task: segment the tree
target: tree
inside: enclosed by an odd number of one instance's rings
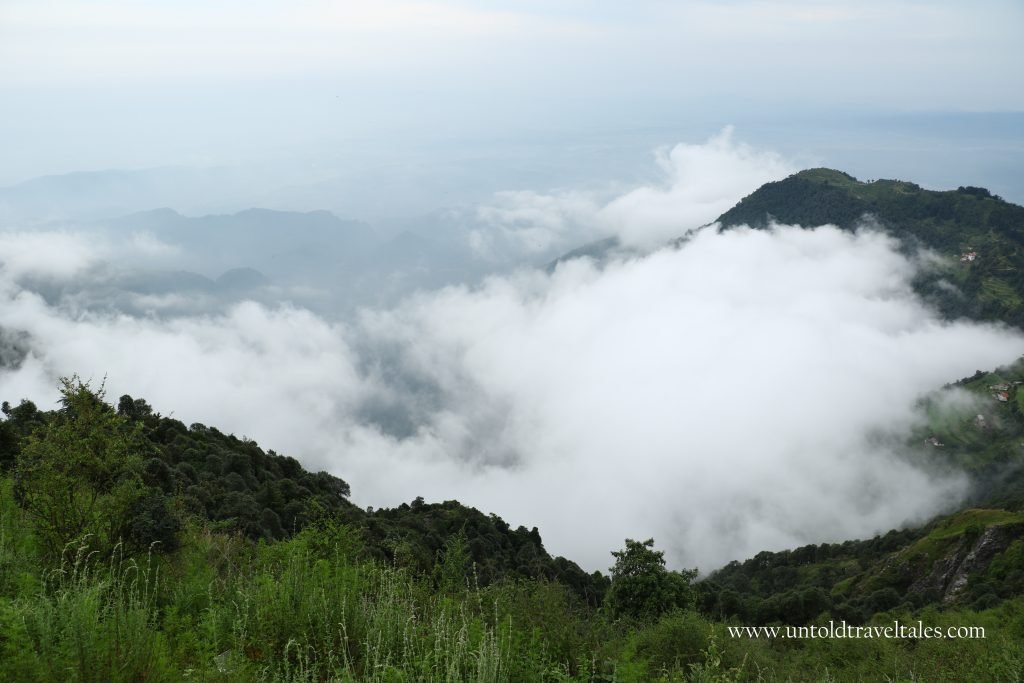
[[[31,435],[17,456],[15,483],[17,501],[32,520],[45,550],[52,555],[59,555],[66,544],[77,541],[86,542],[94,549],[108,551],[128,532],[133,510],[144,493],[139,471],[145,442],[141,435],[141,424],[133,424],[104,402],[104,387],[93,392],[88,383],[74,377],[60,379],[61,407],[46,424]]]
[[[44,422],[43,415],[31,401],[22,400],[18,406],[13,407],[5,400],[0,407],[0,412],[5,417],[0,423],[0,472],[8,471],[15,466],[22,439],[26,437],[35,429]]]
[[[467,581],[472,565],[472,560],[465,532],[461,530],[448,538],[434,566],[434,580],[439,591],[449,594],[457,593],[466,588]]]
[[[611,552],[616,562],[610,569],[612,582],[606,598],[606,603],[615,616],[626,616],[641,619],[654,619],[671,610],[689,606],[692,601],[691,581],[696,577],[696,570],[670,571],[666,569],[664,553],[653,549],[654,542],[652,538],[642,542],[626,538],[624,550]]]

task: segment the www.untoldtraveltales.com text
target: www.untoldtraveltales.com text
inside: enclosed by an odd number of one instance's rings
[[[985,628],[978,626],[956,626],[944,627],[926,626],[920,621],[911,625],[905,624],[895,621],[890,625],[876,625],[858,626],[850,625],[843,621],[838,623],[831,621],[825,625],[793,626],[728,626],[729,636],[734,638],[831,639],[863,639],[868,638],[883,639],[985,639]]]

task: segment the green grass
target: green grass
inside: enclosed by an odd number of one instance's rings
[[[957,546],[966,532],[971,529],[980,531],[991,526],[1024,522],[1024,515],[999,509],[967,509],[944,519],[926,535],[900,552],[898,558],[903,561],[932,563],[944,556]],[[873,578],[880,586],[887,582],[880,575]],[[898,562],[893,562],[886,566],[883,571],[894,569]]]
[[[927,430],[927,436],[935,436],[948,447],[957,446],[976,450],[991,441],[990,435],[978,429],[974,421],[978,412],[978,406],[965,403],[947,404],[932,401],[925,404],[925,413],[928,421]],[[926,435],[920,434],[922,438]]]
[[[953,538],[962,535],[968,528],[985,528],[992,526],[1015,523],[1024,523],[1024,514],[996,509],[967,509],[946,518],[921,541]]]

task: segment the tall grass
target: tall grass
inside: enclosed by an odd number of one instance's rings
[[[1024,677],[1024,600],[1014,600],[986,612],[954,611],[916,615],[932,625],[980,624],[990,635],[985,641],[767,641],[729,639],[724,627],[693,612],[674,612],[653,623],[619,622],[581,604],[562,585],[540,581],[506,582],[480,588],[460,567],[466,556],[454,545],[431,574],[421,574],[364,560],[351,533],[339,527],[308,530],[287,541],[258,545],[196,525],[185,530],[180,548],[173,554],[130,557],[118,550],[109,558],[87,553],[84,545],[68,547],[56,566],[43,570],[31,530],[12,501],[9,480],[0,479],[0,681],[262,681],[281,683],[341,681],[454,683],[703,681],[719,683],[738,681],[1022,681]],[[881,619],[911,620],[911,615],[883,615]]]
[[[131,558],[125,558],[119,549],[103,564],[82,546],[66,548],[57,567],[43,572],[34,592],[3,598],[4,623],[0,635],[0,645],[5,656],[0,671],[12,680],[112,681],[169,680],[167,662],[170,654],[165,637],[156,627],[155,595],[158,589],[158,578],[152,564],[141,565]]]
[[[425,579],[412,576],[405,570],[382,566],[353,564],[340,557],[330,561],[300,549],[279,563],[263,567],[242,584],[235,587],[230,603],[222,603],[219,608],[233,611],[232,629],[235,647],[258,673],[261,680],[285,681],[328,680],[397,681],[463,681],[496,682],[510,680],[511,622],[494,614],[494,600],[485,600],[478,588],[454,597],[436,593]],[[489,602],[492,614],[481,610]]]

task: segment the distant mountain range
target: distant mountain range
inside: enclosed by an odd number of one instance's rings
[[[94,226],[115,236],[144,235],[180,251],[180,257],[172,260],[180,271],[203,272],[211,278],[228,270],[232,292],[269,284],[330,290],[333,303],[344,305],[382,305],[419,288],[433,288],[482,276],[488,265],[475,259],[461,233],[406,229],[393,234],[379,231],[360,221],[345,220],[328,211],[297,212],[254,208],[230,214],[186,216],[166,207],[97,221]],[[299,304],[317,307],[317,299],[300,300]],[[259,277],[240,277],[241,270],[258,273]],[[218,280],[221,290],[226,283]]]
[[[137,170],[101,170],[42,176],[0,189],[0,223],[25,227],[53,222],[98,220],[158,206],[172,205],[187,210],[216,210],[221,207],[236,206],[252,193],[252,180],[246,181],[225,169],[163,167]]]
[[[99,221],[98,225],[118,233],[143,233],[181,249],[187,256],[194,269],[210,272],[219,272],[231,267],[250,267],[265,273],[274,279],[286,278],[296,272],[328,268],[351,267],[374,246],[375,240],[369,227],[361,222],[344,220],[327,211],[301,212],[249,209],[235,213],[188,217],[166,207]]]

